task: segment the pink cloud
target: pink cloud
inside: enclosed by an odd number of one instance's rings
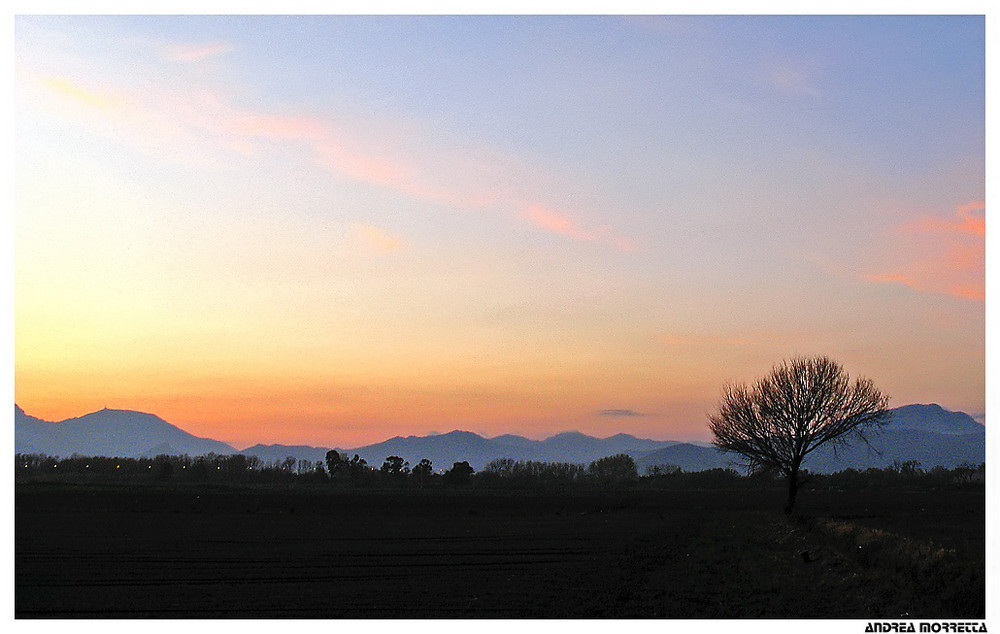
[[[523,214],[534,224],[546,231],[566,236],[575,240],[588,241],[596,241],[596,233],[582,229],[575,220],[564,214],[551,210],[540,204],[535,204],[523,210]]]
[[[949,294],[961,298],[973,300],[985,300],[985,292],[983,288],[979,287],[972,287],[954,286],[949,288]]]
[[[323,141],[315,144],[315,149],[321,158],[321,162],[328,167],[344,174],[352,179],[393,189],[400,189],[413,180],[413,172],[409,167],[397,163],[390,159],[369,155],[352,150],[340,144]]]
[[[983,285],[942,284],[939,280],[929,280],[926,275],[919,273],[910,276],[899,273],[884,273],[863,276],[866,280],[879,283],[899,284],[920,292],[930,292],[947,295],[959,298],[973,300],[985,300],[985,294]]]
[[[416,165],[419,161],[395,158],[387,153],[379,154],[367,152],[347,143],[322,140],[314,143],[313,147],[320,163],[333,171],[356,181],[367,183],[402,193],[417,199],[434,202],[461,209],[478,209],[497,201],[497,195],[491,192],[478,192],[473,189],[435,185],[432,178],[427,178]]]
[[[895,263],[876,273],[865,274],[863,278],[871,282],[903,285],[917,291],[948,295],[959,298],[973,300],[985,300],[985,202],[975,201],[958,206],[951,217],[945,218],[928,216],[900,226],[896,232],[896,241],[892,253]]]
[[[225,54],[232,50],[232,46],[223,42],[210,42],[199,44],[178,44],[170,45],[166,48],[165,57],[171,61],[184,62],[193,62],[215,57]]]
[[[542,204],[534,204],[522,209],[522,215],[534,225],[548,232],[564,236],[579,241],[608,243],[622,251],[633,251],[636,247],[631,240],[613,234],[608,226],[604,226],[594,229],[585,229],[572,217],[565,213],[556,211]]]
[[[961,205],[956,209],[955,216],[951,218],[929,217],[921,218],[900,228],[901,231],[929,233],[948,233],[967,234],[976,236],[985,237],[985,201],[976,201]]]
[[[537,170],[513,158],[474,148],[451,148],[433,144],[411,127],[368,121],[339,121],[334,118],[262,112],[238,107],[224,96],[209,89],[183,90],[172,84],[154,92],[121,89],[108,85],[95,87],[75,85],[71,80],[42,78],[51,96],[87,107],[64,107],[61,114],[77,120],[106,135],[151,154],[190,165],[227,169],[234,155],[255,156],[289,145],[306,150],[318,164],[351,180],[371,184],[418,199],[464,209],[503,208],[520,209],[520,217],[541,230],[562,235],[576,241],[606,244],[623,251],[635,250],[635,242],[614,232],[609,226],[585,227],[571,213],[555,210],[541,202],[525,206],[522,201],[534,198],[531,191],[539,181]],[[193,60],[223,53],[226,45],[212,44],[195,47],[179,47],[173,52],[180,58]]]

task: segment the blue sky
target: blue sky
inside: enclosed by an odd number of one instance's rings
[[[985,408],[985,22],[982,16],[652,16],[394,16],[21,16],[15,22],[16,205],[15,216],[15,390],[28,413],[56,418],[110,405],[152,411],[192,431],[234,442],[350,443],[450,427],[538,436],[572,428],[600,435],[624,430],[656,438],[705,438],[707,414],[725,382],[752,380],[789,355],[827,353],[889,392],[895,405],[926,401],[979,414]],[[622,420],[599,414],[615,408],[647,414]]]

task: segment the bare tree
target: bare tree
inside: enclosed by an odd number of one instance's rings
[[[788,482],[788,496],[784,511],[790,515],[800,486],[799,473],[803,458],[823,444],[844,445],[853,440],[867,441],[866,433],[888,422],[888,397],[879,391],[870,380],[862,377],[852,381],[841,365],[824,356],[796,358],[776,366],[771,373],[750,387],[741,384],[725,387],[718,413],[710,417],[710,428],[714,436],[713,444],[721,450],[742,456],[751,472],[772,469],[784,475]]]

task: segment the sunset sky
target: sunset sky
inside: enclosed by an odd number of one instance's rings
[[[654,439],[708,440],[707,420],[725,383],[753,380],[790,355],[828,354],[890,394],[892,406],[932,402],[980,416],[985,410],[985,158],[984,19],[980,17],[638,17],[21,16],[15,19],[14,399],[28,414],[55,421],[107,407],[152,412],[190,432],[244,447],[258,442],[353,447],[393,437],[456,429],[542,438],[570,429],[601,437],[623,432]]]

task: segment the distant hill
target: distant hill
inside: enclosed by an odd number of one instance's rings
[[[857,442],[842,447],[822,446],[806,457],[802,467],[818,473],[829,473],[851,468],[862,470],[871,467],[884,468],[897,461],[917,460],[926,470],[937,466],[953,468],[963,463],[979,464],[985,462],[985,427],[966,413],[949,411],[935,404],[925,405],[907,405],[891,410],[890,422],[878,432],[871,434],[868,444]],[[710,448],[684,444],[644,454],[636,460],[641,474],[650,465],[674,465],[688,471],[730,466],[738,468],[739,457]]]
[[[640,474],[650,465],[675,465],[688,472],[715,468],[738,467],[738,456],[724,454],[706,443],[686,443],[640,439],[625,433],[602,439],[575,432],[564,432],[541,441],[508,435],[487,439],[470,432],[455,432],[423,437],[397,437],[387,441],[342,452],[350,455],[357,454],[377,468],[388,455],[397,455],[414,464],[422,458],[431,459],[436,468],[449,468],[455,461],[466,460],[479,471],[494,459],[503,457],[524,460],[586,464],[604,456],[626,453],[635,458]],[[830,472],[848,468],[885,467],[894,461],[917,460],[927,469],[939,465],[951,468],[965,462],[980,463],[985,461],[985,427],[966,414],[948,411],[935,404],[927,405],[910,405],[894,409],[889,423],[872,438],[870,445],[859,443],[835,451],[829,446],[822,447],[807,458],[804,467],[819,472]]]
[[[730,456],[712,447],[707,447],[686,443],[679,443],[672,446],[642,454],[636,461],[640,475],[644,474],[649,467],[654,465],[679,467],[686,472],[700,471],[709,469],[734,467],[735,456]]]
[[[871,438],[869,445],[856,443],[834,450],[830,445],[822,446],[808,456],[802,465],[805,469],[819,473],[830,473],[850,468],[861,470],[871,467],[883,468],[898,462],[917,460],[925,470],[937,466],[953,468],[963,463],[978,464],[985,462],[985,437],[983,433],[967,435],[942,434],[914,429],[891,430],[887,429]],[[674,465],[685,471],[697,471],[714,468],[735,468],[742,472],[738,456],[690,444],[679,444],[674,446],[641,455],[636,461],[641,475],[649,465]]]
[[[858,443],[835,449],[829,446],[823,446],[810,455],[804,463],[805,468],[818,472],[832,472],[850,468],[886,467],[897,461],[917,460],[926,470],[937,466],[953,468],[963,463],[979,464],[985,462],[985,427],[967,414],[947,410],[936,404],[915,404],[892,409],[889,423],[878,434],[873,434],[868,445]]]
[[[912,429],[942,434],[956,435],[981,433],[985,432],[985,427],[968,414],[960,412],[949,411],[936,404],[913,404],[892,409],[892,416],[887,429],[897,430],[906,429]]]
[[[803,467],[816,472],[828,473],[850,468],[862,470],[869,467],[885,468],[895,461],[901,462],[915,460],[925,469],[941,466],[948,468],[953,468],[963,463],[978,464],[985,462],[985,432],[969,434],[944,434],[914,429],[895,430],[890,428],[873,437],[868,445],[858,443],[835,450],[827,446],[819,448],[804,461]]]
[[[83,455],[103,456],[139,457],[164,453],[198,455],[210,453],[233,454],[237,451],[226,443],[194,436],[154,415],[135,411],[106,409],[79,417],[57,422],[49,422],[28,415],[15,404],[15,453],[42,453],[55,456],[68,457],[75,453]]]
[[[237,452],[247,456],[256,456],[265,463],[280,462],[291,456],[297,460],[307,460],[311,462],[324,461],[329,448],[298,445],[293,446],[277,444],[268,445],[258,444]]]
[[[565,462],[585,464],[602,457],[623,453],[635,456],[651,450],[677,444],[675,441],[657,441],[637,438],[626,434],[620,434],[604,439],[596,438],[577,432],[564,432],[540,441],[509,435],[486,438],[471,432],[457,431],[429,436],[396,437],[386,441],[340,452],[348,457],[356,454],[367,460],[370,465],[378,467],[388,455],[398,455],[414,465],[424,458],[430,459],[436,469],[449,469],[455,462],[468,461],[474,469],[481,470],[493,460],[500,458],[549,462]]]
[[[634,458],[641,474],[650,465],[675,465],[687,471],[733,466],[739,461],[737,456],[724,454],[707,444],[643,439],[622,433],[602,439],[575,432],[564,432],[540,441],[508,434],[488,439],[471,432],[458,430],[425,436],[395,437],[379,443],[351,449],[336,449],[347,459],[357,454],[377,469],[389,455],[397,455],[414,465],[424,458],[431,460],[435,469],[447,469],[458,461],[467,461],[479,471],[496,458],[585,464],[602,457],[625,452]],[[206,453],[255,455],[265,462],[283,461],[288,456],[313,462],[324,460],[328,448],[298,445],[255,445],[238,452],[228,444],[194,436],[149,413],[105,409],[79,418],[53,423],[34,418],[15,405],[15,452],[68,456],[72,454],[141,457],[164,453],[197,455]],[[872,438],[870,445],[858,443],[836,450],[823,446],[808,457],[803,467],[818,472],[830,472],[849,468],[885,467],[895,461],[917,460],[927,469],[940,465],[951,468],[965,462],[978,464],[985,461],[985,427],[966,414],[931,405],[908,405],[892,410],[891,422]]]

